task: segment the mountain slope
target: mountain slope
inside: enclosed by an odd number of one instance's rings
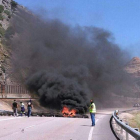
[[[125,67],[126,72],[136,77],[140,77],[140,58],[138,57],[134,57],[133,59],[132,57],[132,61],[131,59],[129,63],[128,61],[128,63]]]

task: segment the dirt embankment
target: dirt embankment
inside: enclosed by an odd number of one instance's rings
[[[130,127],[135,128],[139,128],[140,131],[140,118],[139,120],[140,116],[140,111],[138,110],[134,110],[136,111],[133,111],[129,113],[123,113],[118,116],[123,120],[123,121],[128,123]]]

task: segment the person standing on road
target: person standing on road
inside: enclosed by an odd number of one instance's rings
[[[91,102],[89,109],[90,114],[92,122],[92,126],[95,126],[95,119],[96,107],[93,100],[90,100],[90,104]]]
[[[15,99],[12,105],[13,113],[14,116],[17,116],[17,111],[18,105]]]
[[[30,100],[27,105],[28,113],[27,114],[29,118],[31,116],[32,106],[33,108],[32,104],[31,100]]]
[[[23,102],[20,102],[21,110],[21,117],[24,113],[26,116],[25,112],[24,102],[23,104]]]

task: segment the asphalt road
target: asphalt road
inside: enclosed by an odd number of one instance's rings
[[[29,117],[31,118],[23,117],[0,117],[0,140],[116,140],[110,129],[109,122],[110,116],[112,115],[107,115],[110,113],[102,112],[101,114],[97,114],[96,117],[96,126],[94,127],[91,126],[91,121],[89,117],[89,119],[83,118],[73,118],[45,117]]]

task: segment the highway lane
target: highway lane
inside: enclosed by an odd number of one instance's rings
[[[93,131],[92,136],[92,140],[116,140],[116,139],[112,132],[110,128],[110,123],[109,123],[111,115],[105,114],[107,115],[101,115],[100,119],[98,114],[97,116],[98,120],[98,121],[96,126]]]
[[[91,121],[89,117],[89,119],[83,118],[73,118],[45,117],[29,117],[31,118],[23,117],[0,117],[0,124],[1,122],[0,129],[0,140],[115,140],[115,139],[110,129],[109,124],[109,119],[111,115],[97,114],[96,117],[96,125],[95,127],[91,127]]]

